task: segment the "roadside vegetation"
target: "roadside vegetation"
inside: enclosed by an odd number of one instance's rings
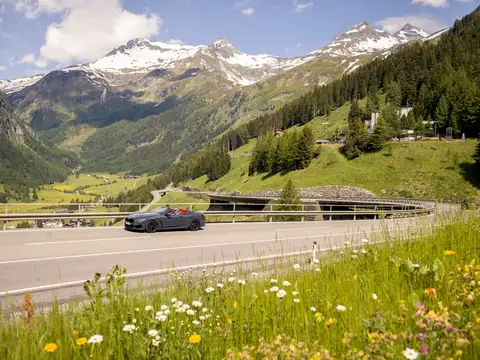
[[[64,311],[54,304],[48,312],[35,309],[29,296],[25,296],[24,311],[13,318],[0,318],[0,358],[5,359],[224,359],[354,359],[365,358],[420,359],[474,359],[480,350],[480,319],[479,218],[463,216],[426,234],[419,230],[400,241],[390,238],[385,234],[346,241],[341,251],[331,252],[326,256],[286,259],[277,262],[262,274],[256,266],[248,270],[224,271],[220,268],[205,271],[196,278],[192,272],[168,274],[163,284],[153,291],[136,293],[127,290],[122,276],[126,270],[118,266],[106,275],[107,283],[99,283],[100,273],[85,283],[85,291],[90,297],[86,308],[72,302]]]

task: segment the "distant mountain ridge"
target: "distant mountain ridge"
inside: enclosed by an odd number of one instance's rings
[[[140,74],[146,74],[155,69],[169,69],[184,66],[186,62],[192,61],[198,56],[203,57],[202,65],[208,70],[217,71],[234,85],[247,86],[267,78],[314,60],[321,56],[344,57],[349,57],[386,51],[414,40],[418,40],[429,36],[426,32],[408,23],[393,35],[385,31],[376,29],[365,21],[336,36],[330,43],[319,49],[297,58],[284,58],[265,54],[251,55],[240,52],[224,37],[207,46],[174,45],[145,39],[134,39],[115,49],[96,61],[88,64],[73,65],[61,70],[65,72],[76,71],[84,71],[89,73],[90,80],[103,85],[118,86],[124,85],[125,81],[119,80],[122,76]],[[0,90],[9,94],[23,90],[41,80],[46,75],[37,75],[13,80],[0,80]],[[134,76],[129,79],[135,80],[139,78]]]
[[[103,57],[91,63],[74,65],[37,77],[0,83],[0,90],[6,91],[13,106],[24,114],[28,122],[43,141],[53,144],[65,150],[74,151],[85,159],[85,170],[132,171],[138,173],[164,170],[181,154],[197,149],[234,125],[268,113],[317,86],[324,85],[389,52],[394,51],[422,34],[421,30],[408,24],[395,35],[376,29],[364,21],[336,37],[321,49],[297,58],[284,58],[265,54],[251,55],[239,51],[224,37],[206,46],[175,45],[143,39],[134,39],[108,53]]]

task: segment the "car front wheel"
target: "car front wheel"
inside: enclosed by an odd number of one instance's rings
[[[190,227],[189,227],[191,231],[198,231],[200,228],[200,223],[196,220],[195,220],[191,222]]]
[[[156,222],[152,221],[150,222],[146,225],[145,229],[147,233],[152,233],[156,232],[157,228],[157,226]]]

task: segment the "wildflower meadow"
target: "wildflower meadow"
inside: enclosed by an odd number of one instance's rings
[[[478,359],[480,352],[480,305],[479,217],[461,215],[427,233],[393,238],[384,234],[362,239],[352,248],[348,242],[342,251],[331,251],[316,259],[306,256],[287,259],[263,272],[253,266],[232,271],[219,268],[206,270],[199,276],[191,272],[168,274],[166,283],[160,288],[148,291],[130,292],[122,276],[127,270],[116,266],[106,276],[106,283],[99,282],[100,273],[84,284],[89,300],[87,304],[70,303],[64,310],[53,302],[47,312],[27,305],[24,314],[0,318],[0,359],[17,360],[40,359],[340,359]]]

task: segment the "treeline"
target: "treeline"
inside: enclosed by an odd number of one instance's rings
[[[319,155],[315,151],[315,141],[313,133],[310,127],[306,126],[300,131],[296,130],[285,133],[278,137],[274,137],[272,133],[261,138],[257,143],[250,160],[249,169],[249,177],[255,173],[269,173],[273,174],[277,173],[304,169],[309,166],[315,155]]]
[[[153,180],[149,180],[147,184],[135,190],[120,193],[117,197],[105,199],[105,203],[114,203],[137,202],[146,203],[151,201],[151,191],[162,189],[166,188],[171,182],[175,186],[182,182],[195,179],[206,175],[208,181],[213,181],[217,180],[229,172],[231,168],[231,159],[229,154],[223,149],[217,146],[212,145],[189,157],[171,166],[164,174],[160,175]]]
[[[359,100],[379,90],[387,91],[389,87],[394,95],[392,100],[395,105],[404,106],[408,104],[414,108],[414,114],[416,118],[427,121],[435,121],[438,131],[444,133],[447,127],[452,127],[455,134],[464,133],[468,136],[477,136],[480,131],[480,64],[478,60],[480,56],[480,14],[478,10],[455,22],[451,30],[442,35],[438,43],[428,42],[419,42],[408,46],[392,54],[385,59],[378,59],[358,69],[353,73],[322,87],[317,87],[297,100],[286,104],[277,111],[265,115],[229,131],[221,140],[223,144],[232,150],[246,143],[249,139],[265,135],[274,129],[287,128],[296,125],[303,125],[315,117],[325,115],[349,101]]]

